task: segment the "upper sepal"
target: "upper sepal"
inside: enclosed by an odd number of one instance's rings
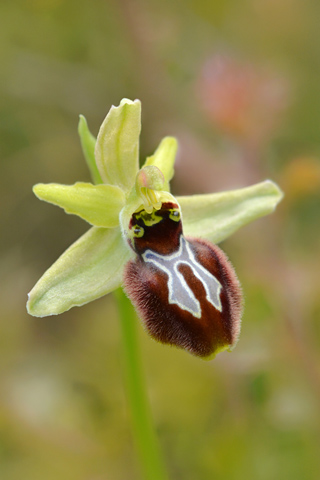
[[[134,183],[139,166],[139,139],[141,127],[141,104],[139,100],[132,101],[127,99],[123,99],[118,107],[112,106],[100,128],[95,148],[95,155],[96,163],[102,179],[105,183],[118,186],[127,191],[131,189]]]

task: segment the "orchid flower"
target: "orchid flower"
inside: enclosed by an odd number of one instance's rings
[[[241,291],[236,275],[226,256],[216,245],[241,227],[262,216],[273,212],[283,193],[276,184],[268,180],[246,188],[218,193],[174,197],[170,192],[170,181],[174,174],[174,163],[177,150],[177,141],[171,137],[164,138],[153,155],[148,158],[139,170],[139,139],[141,127],[141,105],[139,100],[123,99],[118,107],[112,106],[101,126],[96,140],[89,130],[85,118],[80,115],[79,132],[83,150],[94,184],[79,182],[72,185],[38,184],[32,189],[38,198],[63,208],[66,213],[78,215],[92,227],[62,254],[58,260],[47,270],[30,292],[27,307],[29,314],[40,317],[62,313],[75,306],[81,306],[111,292],[122,285],[143,320],[147,330],[155,339],[184,348],[199,357],[210,358],[220,351],[233,347],[238,338],[242,308]]]

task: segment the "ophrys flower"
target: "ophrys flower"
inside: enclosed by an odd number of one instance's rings
[[[96,141],[89,131],[84,117],[80,117],[79,130],[83,150],[95,184],[78,182],[70,186],[55,184],[37,184],[33,190],[39,198],[64,208],[66,212],[78,215],[92,225],[88,232],[69,247],[41,278],[30,293],[27,307],[30,314],[41,317],[61,313],[73,307],[82,305],[109,293],[125,283],[127,293],[139,312],[150,334],[158,340],[185,348],[194,354],[207,358],[234,345],[238,337],[241,311],[240,287],[232,267],[223,252],[214,244],[223,240],[240,227],[261,216],[272,212],[283,195],[275,183],[268,180],[253,186],[233,191],[174,198],[169,190],[177,148],[177,141],[171,137],[164,138],[155,152],[139,171],[139,139],[141,124],[141,102],[123,99],[118,107],[112,107],[102,124]]]

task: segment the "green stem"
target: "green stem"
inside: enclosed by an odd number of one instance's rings
[[[131,417],[134,437],[145,480],[167,480],[167,477],[160,453],[158,442],[153,426],[149,403],[147,396],[139,350],[138,339],[136,328],[137,317],[131,303],[120,288],[114,293],[117,299],[123,340],[123,363],[127,394]]]

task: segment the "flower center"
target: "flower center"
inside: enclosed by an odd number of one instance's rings
[[[144,187],[140,187],[139,190],[140,197],[141,197],[144,209],[148,214],[152,213],[153,209],[158,210],[162,209],[161,208],[162,203],[160,200],[160,193],[152,189]]]
[[[163,188],[165,181],[164,177],[162,173],[157,167],[153,166],[144,166],[138,173],[136,179],[136,188],[137,194],[141,197],[142,203],[144,208],[147,213],[152,213],[153,209],[158,210],[161,208],[160,193]]]

